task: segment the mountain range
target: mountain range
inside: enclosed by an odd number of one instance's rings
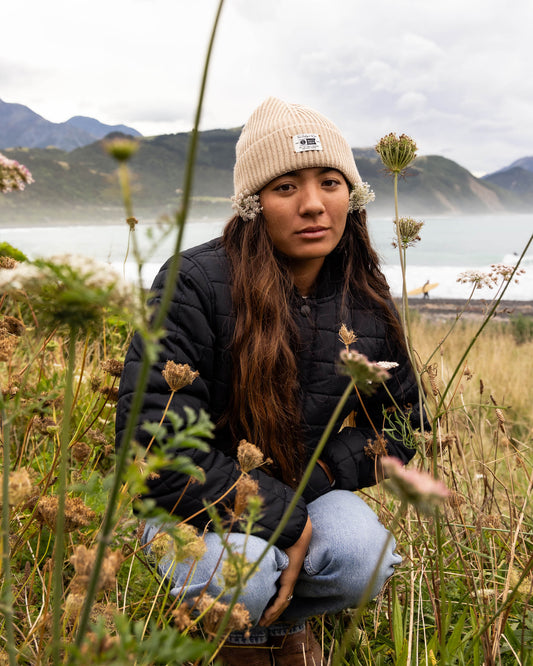
[[[141,136],[137,130],[123,125],[106,125],[92,118],[81,116],[75,116],[62,123],[52,123],[22,104],[10,103],[5,102],[0,99],[0,149],[12,147],[44,148],[51,146],[68,151],[87,145],[102,138],[111,132],[116,131],[135,136]]]
[[[27,220],[51,223],[55,220],[84,221],[110,220],[115,222],[123,218],[115,163],[104,150],[104,137],[113,132],[138,137],[139,149],[130,162],[132,193],[136,215],[147,219],[174,212],[179,205],[190,132],[142,138],[134,129],[120,125],[109,127],[92,118],[76,117],[59,124],[49,123],[26,107],[0,102],[0,147],[5,155],[24,164],[32,171],[35,183],[22,192],[13,192],[0,198],[0,218],[3,224]],[[495,212],[523,212],[531,209],[533,201],[533,157],[526,157],[493,174],[478,179],[454,161],[436,155],[418,157],[399,184],[400,215],[456,215]],[[193,191],[193,215],[226,218],[232,213],[230,198],[233,192],[232,173],[236,143],[241,128],[207,130],[200,133]],[[376,201],[369,206],[369,214],[393,215],[393,185],[373,148],[352,148],[362,180],[369,182],[376,195]],[[8,135],[4,117],[14,118],[14,111],[18,113],[19,123],[11,123],[25,140],[10,144],[20,147],[5,147]],[[73,148],[57,145],[66,140],[84,143]],[[53,148],[53,136],[61,137]]]

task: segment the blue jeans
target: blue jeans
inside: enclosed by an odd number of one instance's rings
[[[233,643],[265,643],[269,636],[292,633],[301,629],[306,618],[326,613],[334,613],[358,604],[378,562],[383,547],[389,535],[374,513],[360,497],[349,491],[333,490],[310,503],[307,508],[313,527],[312,537],[303,567],[294,590],[294,599],[275,625],[267,628],[256,626],[269,602],[277,593],[276,581],[288,563],[288,555],[274,545],[267,553],[261,562],[258,570],[247,583],[239,600],[248,610],[254,625],[246,637],[240,632],[233,632],[227,640]],[[192,569],[190,559],[176,564],[170,556],[159,561],[158,568],[160,574],[171,580],[170,594],[188,600],[200,595],[203,591],[216,598],[224,588],[219,573],[227,553],[218,535],[209,531],[205,536],[207,550],[202,559]],[[402,558],[395,551],[395,540],[390,538],[370,595],[375,598]],[[259,537],[233,533],[228,536],[234,550],[240,552],[245,548],[247,561],[256,561],[267,543]],[[147,522],[142,543],[149,543],[161,528],[160,522]],[[227,603],[231,600],[233,590],[226,590],[220,600]]]

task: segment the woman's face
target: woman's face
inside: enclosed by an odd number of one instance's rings
[[[260,191],[260,199],[269,234],[276,249],[292,260],[297,263],[322,265],[325,257],[332,252],[339,242],[344,232],[349,204],[349,189],[343,175],[335,169],[318,167],[302,169],[285,174],[273,180]]]

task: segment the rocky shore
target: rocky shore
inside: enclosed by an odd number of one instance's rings
[[[425,299],[421,297],[409,298],[409,307],[424,317],[429,317],[441,319],[445,319],[455,317],[462,312],[461,318],[480,318],[484,316],[492,306],[490,301],[482,299],[471,300],[465,308],[465,301],[461,299],[443,299],[433,298]],[[500,303],[494,316],[495,319],[502,321],[521,314],[528,317],[533,317],[533,301],[523,301],[505,300]]]

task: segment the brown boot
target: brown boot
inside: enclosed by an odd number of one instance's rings
[[[323,662],[321,648],[310,626],[307,622],[305,629],[299,632],[288,635],[276,637],[271,640],[272,650],[275,666],[322,666]]]
[[[270,648],[266,644],[254,645],[253,646],[243,645],[225,644],[220,650],[218,655],[227,666],[271,666],[272,664]]]

